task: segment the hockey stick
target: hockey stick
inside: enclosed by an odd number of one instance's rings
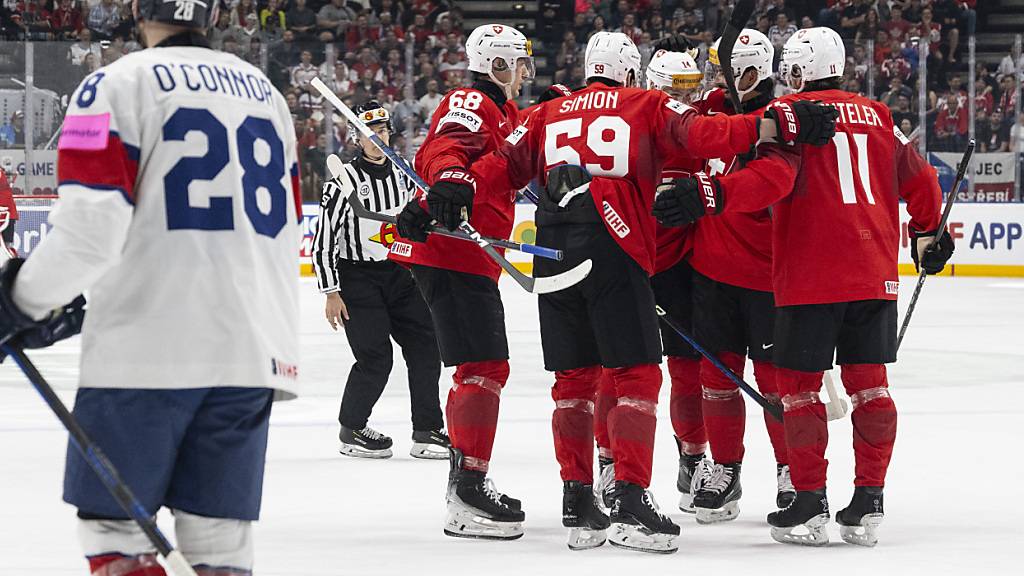
[[[458,228],[472,239],[486,254],[504,270],[523,288],[530,293],[539,294],[555,292],[572,286],[583,280],[589,273],[592,267],[592,261],[588,259],[571,269],[555,276],[535,278],[522,273],[511,263],[497,252],[494,248],[467,220],[463,220]],[[349,123],[376,146],[408,177],[425,192],[429,192],[429,187],[423,179],[367,126],[318,78],[313,78],[311,85],[315,88],[338,110],[348,119]]]
[[[929,251],[938,240],[941,234],[945,231],[950,213],[964,179],[977,143],[972,138],[969,142],[957,169],[956,179],[949,193],[945,207],[934,237],[921,255],[923,257],[924,253]],[[927,276],[926,271],[921,267],[916,285],[898,335],[896,350],[899,350]]]
[[[824,371],[824,383],[829,401],[825,404],[827,417],[829,421],[843,418],[846,414],[848,410],[848,405],[845,399],[839,396],[835,388],[834,382],[830,370]]]
[[[545,258],[561,261],[564,253],[560,250],[505,240],[501,240],[485,237],[488,242],[497,247],[531,254]],[[356,217],[368,220],[395,224],[398,220],[396,216],[373,212],[366,208],[353,190],[348,199]],[[427,232],[468,241],[474,240],[460,231],[452,232],[442,227],[435,225]],[[332,154],[327,157],[327,167],[333,178],[337,178],[341,175],[342,167],[342,162],[337,155]]]
[[[735,113],[739,115],[743,113],[742,103],[739,96],[731,60],[735,43],[739,37],[741,32],[754,12],[755,4],[754,0],[737,0],[729,18],[723,28],[719,42],[718,55],[719,63]]]
[[[706,358],[721,372],[779,422],[783,422],[783,413],[780,407],[771,403],[756,390],[744,381],[716,357],[699,344],[662,308],[656,304],[656,311],[659,317],[682,338],[699,353]]]
[[[155,522],[122,479],[116,469],[103,452],[88,436],[23,350],[6,343],[2,348],[3,352],[13,358],[34,387],[70,434],[71,442],[97,475],[106,488],[125,512],[136,522],[164,560],[173,576],[198,576],[181,553],[173,547],[157,526]]]

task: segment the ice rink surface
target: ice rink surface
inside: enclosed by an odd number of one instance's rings
[[[833,542],[824,550],[778,545],[770,539],[764,516],[774,509],[774,465],[761,417],[750,400],[740,518],[729,523],[701,527],[676,508],[674,445],[667,413],[668,380],[663,387],[652,489],[661,505],[682,527],[679,552],[665,557],[604,547],[586,552],[569,552],[560,522],[561,485],[550,439],[551,376],[542,370],[535,301],[506,278],[502,280],[511,351],[512,375],[504,393],[491,473],[499,489],[524,500],[526,535],[518,541],[491,543],[446,538],[442,530],[447,462],[415,460],[408,456],[411,432],[404,365],[397,354],[393,378],[370,423],[395,439],[395,458],[381,461],[351,459],[337,454],[338,401],[352,359],[343,333],[332,333],[323,317],[323,300],[309,279],[302,282],[302,377],[307,395],[274,407],[262,515],[256,529],[257,576],[515,574],[674,574],[714,573],[866,575],[909,574],[1024,574],[1024,464],[1021,459],[1024,438],[1024,280],[969,278],[929,278],[897,364],[889,366],[891,392],[900,412],[898,439],[886,489],[886,517],[877,549],[865,549],[842,544],[835,523],[829,525]],[[60,500],[66,433],[9,360],[0,367],[0,576],[80,576],[87,572],[76,541],[74,510]],[[846,505],[853,488],[850,420],[831,423],[829,494],[833,513]],[[42,371],[70,404],[76,380],[78,339],[32,354]],[[442,403],[450,380],[450,369],[442,378]],[[913,281],[904,277],[903,298],[909,297]]]

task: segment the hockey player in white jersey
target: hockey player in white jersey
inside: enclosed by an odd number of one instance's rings
[[[124,57],[88,76],[73,94],[58,145],[58,202],[51,219],[54,228],[28,261],[10,260],[0,275],[0,341],[18,343],[54,316],[50,311],[89,290],[89,312],[83,329],[80,381],[73,414],[110,459],[150,515],[163,506],[173,510],[178,547],[201,576],[250,575],[253,568],[252,521],[258,518],[271,401],[296,393],[298,353],[298,169],[294,131],[285,101],[258,69],[229,54],[210,50],[204,32],[217,12],[201,0],[136,0],[135,8],[148,49]],[[78,509],[80,540],[93,575],[158,576],[166,573],[155,561],[154,548],[73,449],[68,451],[63,498]],[[81,306],[62,309],[73,321]]]

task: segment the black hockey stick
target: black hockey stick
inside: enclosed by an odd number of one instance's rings
[[[516,281],[522,288],[531,293],[538,294],[555,292],[572,286],[583,280],[589,273],[592,267],[592,261],[588,259],[571,269],[554,276],[535,278],[522,273],[510,262],[497,252],[493,245],[478,232],[467,220],[463,220],[458,228],[475,242],[486,254]],[[429,186],[409,165],[386,144],[347,106],[317,77],[310,82],[332,105],[344,115],[351,125],[370,141],[425,193],[429,190]]]
[[[731,62],[734,45],[753,13],[755,8],[755,0],[738,0],[723,28],[719,42],[718,53],[719,65],[723,74],[729,96],[736,114],[743,114],[742,103],[739,96],[733,69]]]
[[[100,448],[92,441],[21,348],[6,343],[2,348],[3,352],[13,358],[34,387],[70,434],[71,442],[97,475],[101,481],[120,506],[139,526],[158,552],[164,559],[173,576],[196,576],[196,573],[181,553],[173,547],[157,526],[155,522],[122,479],[116,469]]]
[[[518,251],[558,261],[562,260],[564,256],[562,250],[486,237],[487,242],[502,249]],[[372,221],[397,224],[397,216],[374,212],[366,208],[364,204],[360,201],[354,190],[349,196],[348,201],[356,217]],[[472,242],[472,238],[459,231],[452,232],[440,226],[434,225],[427,231],[430,233]],[[341,159],[332,153],[327,159],[328,170],[335,179],[340,175]]]
[[[707,359],[719,370],[766,411],[779,422],[783,422],[783,412],[780,407],[771,403],[756,390],[744,381],[716,357],[709,352],[692,337],[660,306],[656,305],[656,311],[659,317],[682,338],[699,353]]]
[[[956,178],[948,196],[935,236],[923,252],[930,250],[944,232],[946,228],[951,209],[956,200],[959,191],[961,187],[971,160],[976,144],[975,140],[970,140],[957,169]],[[898,336],[896,350],[899,350],[927,276],[926,271],[921,267],[915,289],[909,303],[908,308],[900,329]]]

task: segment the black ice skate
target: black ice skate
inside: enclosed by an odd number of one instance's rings
[[[738,516],[739,512],[738,502],[742,495],[742,490],[739,477],[741,466],[740,462],[732,464],[716,464],[711,467],[706,467],[699,480],[700,484],[693,496],[693,505],[695,509],[698,523],[707,524],[733,520]]]
[[[837,513],[836,519],[840,526],[840,534],[843,540],[848,543],[862,546],[873,547],[878,543],[877,530],[884,517],[883,508],[883,495],[881,487],[858,487],[855,490],[853,497],[849,506]]]
[[[796,496],[796,492],[792,483],[789,466],[785,464],[777,464],[777,489],[776,506],[780,509],[784,509],[790,505]]]
[[[606,531],[610,524],[608,516],[601,511],[596,502],[593,485],[574,481],[566,481],[563,485],[563,514],[562,518],[563,526],[569,528],[568,537],[568,547],[572,550],[584,550],[598,547],[604,544],[607,538]]]
[[[657,505],[649,492],[638,485],[619,481],[615,485],[614,502],[611,510],[610,519],[611,524],[608,539],[613,546],[651,553],[667,554],[677,552],[678,546],[675,541],[680,532],[679,526],[667,517],[659,513]]]
[[[342,426],[339,435],[340,445],[339,452],[344,455],[362,458],[383,459],[392,457],[392,439],[368,426],[360,430],[355,430]]]
[[[681,511],[692,514],[696,512],[693,506],[693,496],[699,487],[699,483],[694,480],[699,480],[700,476],[698,472],[705,460],[705,456],[703,453],[696,455],[688,455],[683,453],[680,446],[679,466],[677,480],[677,489],[680,493],[679,508]],[[677,444],[681,441],[676,438]]]
[[[827,544],[829,539],[826,529],[829,519],[829,512],[825,489],[814,491],[797,491],[795,500],[785,509],[769,514],[767,520],[772,527],[771,532],[772,538],[781,543],[785,543],[812,546],[823,546]]]
[[[613,504],[614,498],[613,494],[615,486],[615,471],[613,459],[599,456],[598,460],[600,473],[598,481],[594,486],[594,493],[605,510],[610,510]]]
[[[428,430],[426,431],[414,431],[412,435],[413,444],[410,450],[410,455],[415,458],[440,460],[449,458],[449,454],[450,440],[447,434],[442,430]]]
[[[447,497],[447,518],[444,531],[446,535],[455,537],[506,540],[517,539],[523,535],[522,523],[525,519],[525,515],[520,508],[513,508],[502,500],[502,496],[483,472],[463,469],[463,456],[460,450],[451,447],[451,467]],[[520,502],[506,497],[507,501]]]

